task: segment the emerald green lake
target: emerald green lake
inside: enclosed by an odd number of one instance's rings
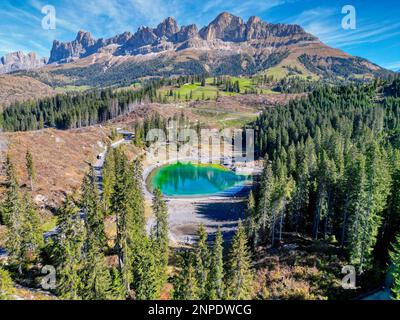
[[[175,163],[177,164],[168,165],[157,169],[150,175],[148,183],[151,189],[159,188],[165,196],[197,196],[210,195],[228,191],[238,186],[242,186],[249,181],[248,176],[238,175],[231,171],[217,166],[198,165],[189,163]]]

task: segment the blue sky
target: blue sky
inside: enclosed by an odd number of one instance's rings
[[[101,0],[0,0],[0,55],[19,50],[36,52],[43,56],[48,56],[54,39],[66,41],[73,40],[80,29],[90,31],[96,38],[113,36],[124,31],[135,32],[140,25],[155,26],[167,16],[174,16],[180,25],[195,23],[200,27],[209,23],[220,12],[227,11],[246,19],[254,14],[266,21],[274,23],[297,23],[329,45],[343,50],[353,55],[361,56],[390,69],[400,69],[400,0],[240,0]],[[57,20],[57,30],[44,30],[41,26],[43,15],[40,10],[46,5],[52,5],[56,8]],[[356,8],[357,18],[356,30],[344,30],[340,24],[344,16],[341,12],[344,5],[352,5]]]

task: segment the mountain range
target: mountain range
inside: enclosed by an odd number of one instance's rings
[[[33,52],[26,54],[20,51],[8,54],[0,58],[0,74],[13,72],[20,70],[26,70],[38,68],[44,66],[48,62],[46,58],[38,58],[35,52]]]
[[[105,86],[128,83],[144,77],[155,76],[170,76],[184,74],[239,75],[250,75],[258,73],[265,73],[279,78],[289,75],[296,75],[315,79],[326,78],[342,78],[363,79],[368,77],[384,75],[391,72],[365,59],[352,56],[340,50],[329,47],[312,34],[308,33],[299,25],[268,23],[254,16],[246,20],[225,12],[219,15],[208,25],[200,29],[194,24],[180,27],[172,17],[166,19],[155,28],[141,26],[135,33],[127,32],[105,39],[95,39],[89,32],[79,31],[75,39],[69,42],[54,41],[48,61],[38,59],[32,53],[25,58],[19,54],[12,54],[16,59],[4,58],[0,61],[18,61],[0,64],[0,73],[14,71],[14,75],[22,75],[34,78],[52,87],[69,85],[84,86]]]

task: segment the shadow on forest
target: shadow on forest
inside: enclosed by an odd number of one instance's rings
[[[246,202],[214,202],[206,203],[202,202],[196,204],[196,213],[204,218],[209,222],[205,224],[206,229],[213,230],[208,232],[208,241],[212,242],[214,241],[216,232],[218,227],[220,227],[223,235],[224,240],[229,241],[232,237],[237,227],[238,221],[241,220],[243,221],[245,217]]]

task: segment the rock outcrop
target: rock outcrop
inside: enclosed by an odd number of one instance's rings
[[[47,62],[47,58],[41,58],[37,57],[36,53],[33,52],[26,54],[22,52],[13,52],[15,53],[10,53],[0,58],[0,74],[8,73],[23,70],[28,70],[38,68],[44,66]]]

